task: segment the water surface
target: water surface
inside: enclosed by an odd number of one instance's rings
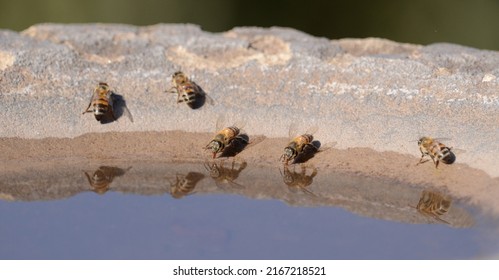
[[[460,259],[497,258],[499,244],[497,219],[488,215],[465,199],[450,196],[442,190],[436,190],[452,202],[449,210],[437,218],[418,212],[415,208],[425,188],[418,186],[405,186],[393,181],[381,181],[366,177],[356,177],[349,174],[322,173],[309,166],[302,170],[299,165],[289,170],[253,167],[240,162],[227,161],[222,165],[219,161],[215,164],[148,162],[89,162],[69,165],[62,169],[38,168],[4,177],[0,182],[0,211],[2,219],[0,249],[0,259]],[[181,196],[175,191],[184,178],[194,179],[196,186],[187,188]],[[105,184],[106,179],[108,185],[102,189],[96,188],[97,182]]]

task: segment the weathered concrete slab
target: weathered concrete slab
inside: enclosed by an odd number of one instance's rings
[[[301,132],[312,126],[320,127],[315,137],[324,143],[336,143],[335,148],[368,147],[380,151],[392,151],[419,156],[416,140],[423,135],[450,138],[445,143],[458,149],[458,161],[480,169],[495,177],[499,176],[499,165],[496,159],[499,155],[499,53],[442,43],[425,46],[402,44],[377,38],[332,40],[313,37],[295,30],[283,28],[238,28],[222,33],[208,33],[193,25],[166,24],[145,27],[94,24],[80,25],[40,24],[19,33],[5,30],[0,32],[0,137],[44,138],[49,137],[73,137],[92,132],[125,131],[157,131],[184,130],[190,132],[214,132],[217,118],[224,114],[226,124],[245,123],[244,129],[249,135],[262,134],[268,137],[286,137],[291,124],[296,123]],[[135,122],[124,117],[115,122],[102,125],[89,115],[81,115],[98,81],[105,81],[119,94],[123,96]],[[176,104],[176,95],[164,91],[171,87],[171,74],[181,69],[201,86],[215,102],[194,111],[183,104]]]

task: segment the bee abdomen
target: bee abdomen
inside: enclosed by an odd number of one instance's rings
[[[297,137],[294,142],[296,142],[297,146],[300,147],[304,146],[305,145],[310,144],[313,140],[313,136],[309,134],[304,134],[302,135]]]
[[[440,148],[442,149],[441,150],[442,158],[446,157],[451,153],[450,148],[449,148],[445,146],[444,146]]]
[[[304,134],[301,136],[305,139],[306,143],[310,143],[312,142],[314,138],[313,135],[309,134]]]
[[[220,140],[221,141],[226,142],[231,140],[238,135],[240,131],[239,128],[238,128],[234,126],[230,126],[232,127],[227,127],[222,130],[216,135],[216,139]]]
[[[96,103],[98,104],[94,104],[94,114],[99,115],[105,114],[108,110],[109,105],[102,103],[100,104]]]
[[[238,135],[240,131],[239,128],[236,127],[236,126],[233,126],[225,128],[230,131],[232,135],[232,136],[236,136]]]
[[[183,101],[187,103],[188,104],[195,102],[198,97],[198,94],[193,88],[189,87],[189,89],[188,87],[184,93],[183,91],[182,97]]]

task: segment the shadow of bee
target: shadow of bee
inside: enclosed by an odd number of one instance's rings
[[[241,152],[248,146],[249,142],[249,137],[247,134],[243,133],[238,135],[238,137],[234,138],[230,144],[230,145],[225,148],[219,156],[220,157],[233,157],[240,153]]]
[[[315,140],[310,143],[311,144],[304,147],[303,146],[302,152],[297,155],[292,163],[293,164],[298,164],[307,162],[309,160],[315,156],[320,150],[321,146],[321,142],[316,140]]]

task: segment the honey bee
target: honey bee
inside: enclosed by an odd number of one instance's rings
[[[234,160],[230,168],[225,168],[223,162],[219,164],[215,162],[211,165],[207,163],[204,164],[206,170],[210,172],[210,176],[215,180],[215,184],[220,187],[222,183],[227,183],[234,186],[239,187],[244,187],[234,181],[239,177],[239,176],[242,171],[247,167],[247,163],[244,161],[238,164],[237,168]]]
[[[205,176],[203,174],[196,172],[190,172],[184,176],[177,174],[176,177],[176,182],[170,184],[170,193],[172,197],[178,199],[190,194],[192,194],[198,182],[202,180]]]
[[[437,169],[440,161],[448,164],[453,163],[455,159],[454,155],[451,151],[452,148],[448,147],[434,139],[429,137],[423,137],[418,140],[418,144],[422,155],[417,165],[425,162],[429,160],[422,161],[425,156],[430,156],[434,163]]]
[[[448,222],[439,217],[443,215],[448,212],[451,206],[451,199],[444,196],[436,192],[428,191],[426,190],[422,192],[419,202],[415,208],[424,215],[429,216],[439,221],[444,223],[449,224]]]
[[[102,194],[106,193],[109,189],[111,184],[115,177],[121,176],[125,174],[131,167],[125,170],[117,167],[101,166],[91,175],[87,172],[84,172],[93,191],[98,194]]]
[[[168,92],[177,93],[177,103],[185,102],[191,109],[195,109],[201,106],[206,98],[212,105],[213,101],[196,83],[192,81],[181,71],[176,71],[172,76],[172,83],[173,85]]]
[[[110,114],[113,120],[117,119],[114,113],[113,108],[113,104],[112,93],[113,93],[107,83],[100,82],[94,91],[90,102],[86,110],[82,114],[89,112],[93,112],[96,120],[100,121],[105,115]],[[92,109],[89,107],[93,107]]]
[[[317,174],[317,170],[314,166],[311,174],[307,175],[307,168],[302,165],[301,168],[301,172],[297,172],[293,170],[292,173],[289,169],[285,164],[283,172],[279,169],[284,182],[291,190],[301,190],[309,194],[316,195],[306,188],[313,183],[313,179]]]
[[[211,150],[213,154],[213,158],[215,158],[217,153],[225,151],[223,150],[232,144],[235,139],[239,140],[247,144],[247,140],[243,137],[241,137],[239,128],[235,126],[230,126],[219,130],[212,140],[208,144],[205,148]]]
[[[318,151],[317,147],[312,144],[312,142],[314,139],[313,135],[318,129],[314,127],[311,131],[293,138],[284,149],[284,153],[281,155],[280,160],[284,162],[288,166],[289,161],[293,161],[293,164],[296,160],[296,158],[307,152],[312,154]],[[290,138],[293,134],[291,128],[290,130]]]

